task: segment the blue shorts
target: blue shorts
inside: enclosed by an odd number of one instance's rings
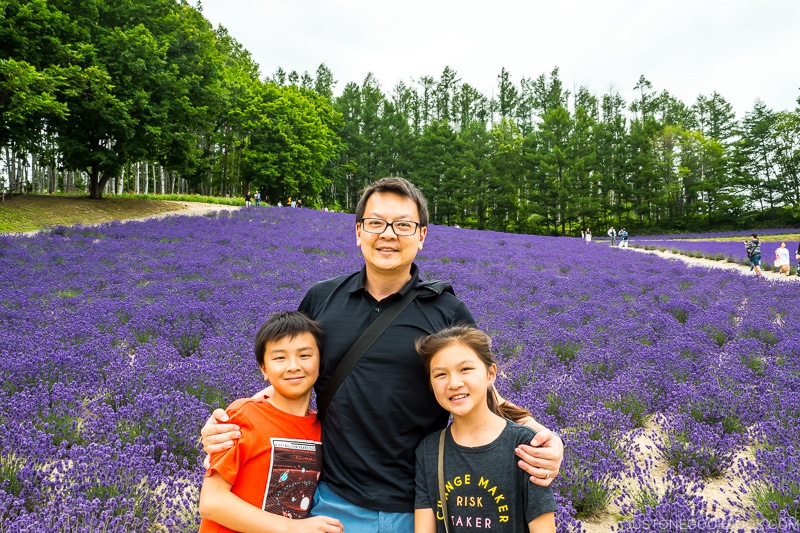
[[[309,514],[313,516],[328,516],[340,520],[343,524],[345,533],[414,533],[414,513],[397,513],[377,511],[361,507],[351,503],[335,493],[324,482],[320,482],[317,487],[312,505]]]
[[[749,261],[751,266],[751,271],[755,267],[761,267],[761,259],[762,255],[760,253],[758,254],[754,254],[754,255],[750,257]]]

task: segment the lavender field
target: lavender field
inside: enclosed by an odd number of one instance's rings
[[[432,226],[417,262],[425,278],[451,281],[482,327],[492,333],[502,366],[501,392],[562,435],[567,448],[564,467],[554,486],[560,507],[558,531],[800,531],[800,283],[775,283],[722,270],[688,267],[681,262],[575,239],[514,235]],[[313,281],[358,270],[362,263],[355,241],[352,216],[301,209],[255,208],[229,213],[56,230],[30,237],[0,236],[0,421],[0,532],[190,532],[199,526],[196,505],[202,470],[198,431],[211,409],[263,387],[250,348],[255,329],[270,312],[294,308]]]

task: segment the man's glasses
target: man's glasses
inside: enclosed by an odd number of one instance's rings
[[[384,232],[387,227],[392,227],[393,232],[398,236],[410,236],[415,234],[420,224],[414,221],[398,220],[391,223],[385,220],[378,218],[362,218],[360,222],[363,230],[369,233],[380,234]]]

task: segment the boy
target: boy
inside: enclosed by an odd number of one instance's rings
[[[258,400],[251,398],[237,400],[228,407],[227,413],[241,428],[241,438],[230,448],[211,456],[200,494],[201,533],[246,531],[255,532],[313,531],[340,533],[343,528],[338,520],[322,516],[305,518],[316,488],[321,462],[321,428],[314,412],[308,412],[312,388],[318,377],[322,332],[317,323],[300,312],[274,313],[258,330],[255,342],[255,356],[264,377],[275,389],[272,397]]]

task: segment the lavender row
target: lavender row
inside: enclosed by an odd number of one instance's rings
[[[749,238],[753,230],[736,231],[714,232],[676,234],[656,235],[650,235],[642,236],[642,240],[649,241],[685,239],[714,239],[738,237],[745,239]],[[762,229],[756,230],[757,234],[761,236],[766,235],[784,235],[793,234],[798,232],[798,228],[775,228],[771,229]]]
[[[158,221],[118,223],[89,228],[62,228],[32,237],[0,237],[0,267],[5,274],[0,295],[0,392],[2,425],[16,429],[0,433],[0,531],[194,531],[197,526],[197,491],[202,475],[199,428],[211,409],[262,387],[250,346],[255,327],[272,311],[294,308],[312,282],[359,269],[363,265],[355,241],[352,215],[267,208],[201,217],[172,217]],[[686,266],[682,263],[566,238],[523,236],[433,226],[417,261],[425,278],[449,280],[493,339],[502,365],[501,393],[532,410],[544,424],[561,433],[567,445],[565,464],[555,485],[560,505],[558,531],[582,531],[582,520],[609,509],[622,514],[617,531],[640,531],[645,523],[702,524],[701,532],[797,525],[800,490],[797,426],[800,421],[800,307],[800,284],[776,284],[724,271]],[[708,480],[743,479],[715,501],[703,489]],[[657,436],[644,461],[637,451],[637,438],[647,431]]]

